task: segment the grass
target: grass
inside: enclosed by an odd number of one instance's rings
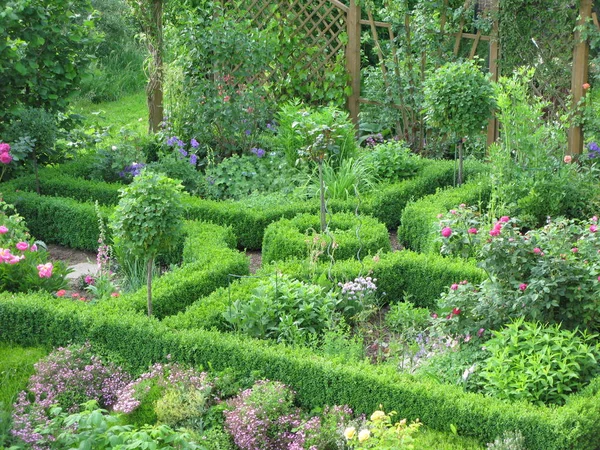
[[[10,419],[12,407],[18,393],[26,387],[28,379],[34,373],[33,364],[48,353],[43,348],[27,348],[0,343],[0,448],[7,438],[10,427]]]
[[[108,127],[112,138],[116,137],[121,129],[125,130],[129,133],[140,134],[146,134],[148,129],[148,113],[145,90],[130,94],[125,96],[116,101],[109,102],[93,103],[85,99],[80,99],[73,102],[71,108],[72,112],[86,116],[86,126]]]

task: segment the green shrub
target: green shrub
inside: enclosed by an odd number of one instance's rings
[[[377,145],[365,152],[364,159],[366,165],[370,167],[376,178],[381,181],[395,182],[410,178],[418,172],[422,165],[421,157],[411,152],[404,142],[400,141],[389,141],[385,143]]]
[[[386,252],[392,251],[386,226],[367,216],[357,217],[349,213],[340,213],[330,216],[328,223],[328,232],[319,235],[319,217],[307,214],[301,214],[292,219],[283,219],[268,226],[263,239],[263,261],[268,262],[285,259],[310,257],[311,251],[309,247],[316,246],[322,261],[332,254],[334,259],[339,260],[354,258],[363,258],[381,251]]]
[[[596,335],[561,329],[560,325],[543,326],[539,323],[526,322],[522,319],[518,319],[498,331],[493,331],[494,337],[486,343],[486,349],[492,354],[483,364],[482,378],[484,391],[500,399],[515,400],[524,400],[539,404],[564,404],[571,394],[580,390],[599,374],[598,359],[600,355],[600,345],[595,341]]]
[[[420,252],[426,253],[439,251],[440,244],[437,239],[437,216],[460,204],[473,205],[481,205],[480,210],[484,210],[488,203],[490,197],[491,189],[490,183],[481,177],[479,180],[474,180],[459,187],[442,190],[435,194],[427,196],[406,206],[401,216],[401,224],[398,230],[398,239],[409,249]]]

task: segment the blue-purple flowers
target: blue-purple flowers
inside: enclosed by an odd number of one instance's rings
[[[591,142],[588,147],[588,154],[589,158],[595,158],[600,157],[600,146],[595,142]]]
[[[189,161],[191,165],[195,166],[197,163],[197,155],[195,154],[191,154],[190,157]]]
[[[190,142],[191,147],[194,148],[198,148],[200,144],[198,142],[195,138],[192,138]]]
[[[254,154],[258,157],[261,158],[265,156],[266,152],[264,149],[260,148],[252,148],[251,151]]]
[[[124,178],[128,175],[130,175],[134,177],[140,174],[142,170],[145,166],[145,164],[141,163],[137,163],[135,162],[130,165],[124,167],[124,169],[120,172],[119,173],[120,178]]]

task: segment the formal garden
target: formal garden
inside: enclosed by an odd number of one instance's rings
[[[155,0],[7,0],[0,9],[0,449],[200,449],[204,450],[465,449],[525,450],[600,449],[600,109],[600,44],[599,5],[589,0],[346,0],[267,1]],[[71,255],[88,261],[85,273],[75,269]]]

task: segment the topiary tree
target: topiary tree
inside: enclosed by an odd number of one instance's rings
[[[111,220],[111,226],[116,243],[126,252],[145,261],[147,266],[147,295],[148,315],[152,316],[152,293],[151,288],[153,263],[156,256],[161,253],[168,251],[177,241],[176,237],[181,232],[183,208],[181,193],[183,186],[178,182],[163,175],[147,171],[143,171],[130,185],[121,190],[120,201]]]
[[[436,127],[453,139],[458,141],[459,164],[458,185],[463,182],[463,138],[471,136],[482,130],[489,119],[496,104],[495,99],[495,91],[489,76],[481,72],[473,60],[449,63],[436,70],[424,83],[424,108],[427,122],[432,126]]]

